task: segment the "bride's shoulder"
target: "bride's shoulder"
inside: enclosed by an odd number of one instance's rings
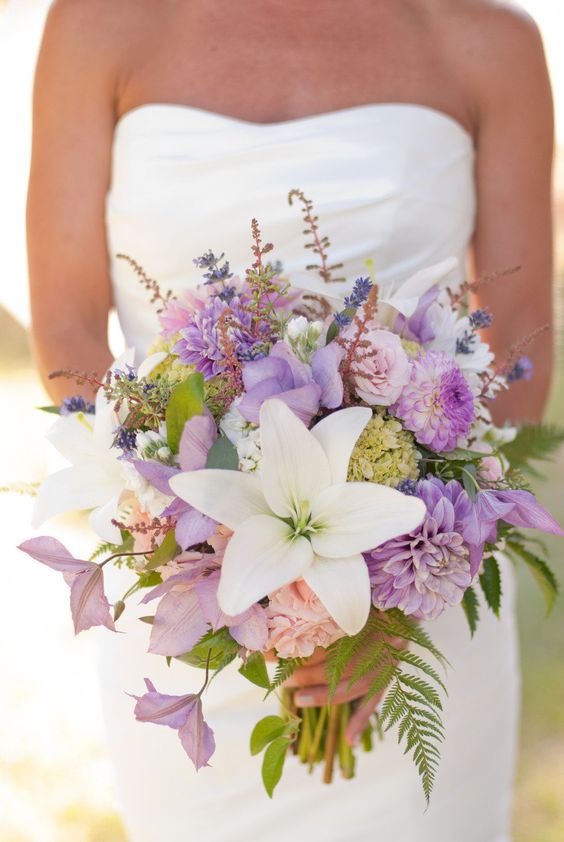
[[[536,98],[538,107],[543,106],[547,113],[550,109],[550,88],[542,38],[538,26],[532,17],[520,7],[513,3],[496,0],[439,0],[448,11],[444,17],[451,64],[458,72],[458,77],[464,79],[466,89],[482,114],[486,111],[499,110],[503,104],[514,108],[517,102],[531,101]]]

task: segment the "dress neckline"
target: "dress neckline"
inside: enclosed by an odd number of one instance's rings
[[[256,130],[261,133],[314,122],[322,123],[334,119],[344,118],[365,112],[380,110],[396,111],[409,110],[435,118],[454,129],[467,140],[470,145],[474,148],[474,140],[470,132],[463,126],[461,122],[447,113],[429,106],[414,103],[400,102],[389,102],[367,103],[274,122],[262,123],[232,116],[186,104],[162,102],[150,102],[135,107],[125,112],[117,120],[115,128],[116,132],[129,122],[146,117],[152,112],[166,110],[195,115],[201,118]]]

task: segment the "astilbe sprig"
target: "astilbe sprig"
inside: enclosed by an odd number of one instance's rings
[[[344,388],[344,406],[352,404],[352,370],[354,365],[360,365],[365,360],[377,352],[363,336],[367,328],[375,318],[378,307],[378,287],[372,285],[362,308],[352,319],[349,334],[346,338],[339,334],[335,340],[345,351],[344,357],[341,366],[341,372]]]
[[[126,254],[118,253],[116,257],[127,262],[133,270],[146,290],[151,294],[150,303],[159,305],[156,312],[161,313],[166,307],[169,302],[175,297],[171,290],[163,294],[159,284],[155,279],[149,277],[147,273],[139,263]]]
[[[317,272],[325,283],[334,283],[345,282],[347,278],[340,276],[336,277],[332,274],[343,267],[343,263],[328,264],[328,250],[331,244],[327,235],[320,236],[318,223],[320,218],[314,213],[313,203],[300,189],[292,189],[288,195],[288,201],[291,206],[296,198],[302,205],[302,214],[306,227],[303,232],[305,236],[310,236],[311,240],[304,247],[311,250],[319,256],[320,264],[308,264],[305,269]]]

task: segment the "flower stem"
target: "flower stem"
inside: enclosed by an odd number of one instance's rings
[[[334,759],[337,747],[339,728],[339,706],[332,704],[329,710],[329,719],[325,753],[325,765],[323,777],[323,782],[327,784],[332,783],[333,773]]]
[[[309,769],[310,773],[312,771],[321,741],[326,721],[327,720],[328,706],[326,705],[319,709],[319,714],[311,743],[308,757]]]

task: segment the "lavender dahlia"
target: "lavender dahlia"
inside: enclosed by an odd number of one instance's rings
[[[464,537],[464,524],[471,509],[471,503],[465,491],[456,480],[445,485],[437,477],[417,482],[417,494],[427,506],[427,515],[422,524],[411,532],[391,540],[364,555],[369,568],[373,603],[380,611],[397,607],[406,614],[425,620],[432,620],[439,616],[447,605],[458,605],[473,578],[472,549]]]
[[[460,440],[468,434],[474,417],[473,397],[463,374],[455,362],[445,354],[429,351],[410,362],[411,370],[411,377],[391,411],[395,415],[403,421],[405,427],[414,433],[418,442],[437,452],[453,450]]]

